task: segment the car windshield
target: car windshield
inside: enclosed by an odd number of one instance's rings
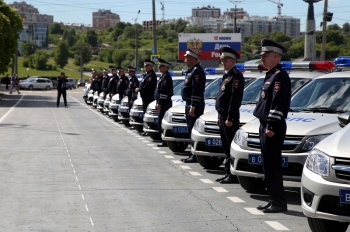
[[[255,103],[259,100],[261,88],[263,84],[264,80],[264,78],[258,78],[258,79],[249,85],[244,91],[242,100],[242,104]]]
[[[292,92],[293,92],[298,89],[305,84],[310,81],[310,78],[290,78],[291,82],[291,88]]]
[[[218,78],[216,79],[209,84],[205,89],[204,95],[204,99],[215,99],[217,95],[220,85],[222,78]]]
[[[256,79],[254,78],[244,77],[244,83],[245,81],[244,85],[245,87],[249,84],[254,80]]]
[[[185,80],[182,79],[173,79],[173,86],[174,88],[178,86],[178,85]]]
[[[291,109],[297,111],[305,111],[335,113],[347,111],[350,111],[350,78],[323,78],[321,79],[317,79],[311,82],[304,87],[294,95],[291,101]]]

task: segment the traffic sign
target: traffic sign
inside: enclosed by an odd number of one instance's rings
[[[152,46],[152,51],[153,55],[155,52],[155,48],[156,47]]]
[[[159,64],[159,61],[160,55],[151,55],[150,59],[151,57],[151,62],[152,60],[155,64]]]

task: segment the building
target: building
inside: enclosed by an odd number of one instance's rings
[[[108,10],[101,9],[96,12],[93,12],[93,29],[100,30],[105,30],[112,27],[113,28],[119,21],[120,23],[120,16],[117,14],[113,13],[109,10]]]
[[[231,8],[231,9],[224,12],[223,15],[228,17],[232,19],[234,19],[234,18],[236,14],[236,19],[243,19],[245,15],[246,17],[248,14],[247,12],[242,9],[244,8]]]
[[[23,20],[23,29],[20,33],[19,44],[19,48],[22,41],[30,41],[35,43],[38,48],[44,48],[48,47],[48,29],[49,25],[53,23],[53,16],[39,13],[38,9],[33,6],[28,4],[24,1],[20,2],[15,2],[9,6],[15,8]]]
[[[73,28],[71,29],[78,30],[92,30],[93,28],[91,24],[74,23],[66,23],[60,22],[60,24],[66,27]]]
[[[142,21],[142,26],[144,31],[149,30],[147,31],[152,31],[153,29],[153,20],[148,20],[146,21]],[[173,23],[177,21],[174,19],[168,19],[166,20],[156,20],[156,26],[158,26],[164,24]]]
[[[216,8],[213,6],[208,5],[207,7],[201,7],[203,8],[196,7],[198,8],[192,8],[192,17],[205,18],[220,18],[221,14],[221,10],[220,8]]]

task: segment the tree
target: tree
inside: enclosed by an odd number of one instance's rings
[[[190,25],[186,27],[184,31],[186,33],[205,33],[204,27],[197,25]]]
[[[98,35],[97,34],[94,30],[89,30],[91,31],[87,31],[87,43],[90,44],[91,47],[96,47],[98,39]]]
[[[291,38],[283,33],[282,31],[275,31],[270,34],[269,38],[274,41],[281,44],[283,43],[291,40]]]
[[[221,31],[221,33],[233,33],[233,29],[227,28],[223,28]]]
[[[0,35],[1,33],[0,40],[0,73],[4,73],[7,72],[9,64],[11,63],[11,59],[13,58],[13,54],[17,53],[17,42],[19,38],[19,31],[23,29],[22,19],[14,8],[11,7],[2,1],[0,1]]]
[[[182,33],[184,32],[187,25],[187,22],[183,20],[181,18],[177,20],[176,19],[175,25],[175,29],[177,33]]]
[[[350,31],[350,24],[348,23],[344,23],[343,26],[343,32],[345,33],[349,33]]]
[[[33,54],[30,56],[29,63],[30,67],[39,70],[46,70],[46,66],[48,59],[48,58],[47,54],[43,51],[38,50]]]
[[[34,42],[29,41],[25,41],[21,43],[21,51],[23,55],[23,56],[27,57],[35,53],[36,49],[36,46]]]
[[[60,41],[55,49],[55,52],[54,59],[57,65],[61,68],[62,68],[68,63],[68,59],[70,54],[69,53],[69,47],[66,41]]]
[[[341,30],[341,28],[336,24],[331,24],[333,25],[329,25],[327,28],[327,32],[329,30]]]
[[[74,29],[68,29],[64,31],[63,36],[63,40],[64,38],[67,42],[69,46],[73,46],[76,42],[77,41],[76,34]]]
[[[52,34],[61,34],[61,36],[64,32],[64,31],[61,24],[56,22],[52,24],[49,27],[49,33]]]
[[[91,59],[91,55],[90,46],[87,44],[82,44],[82,63],[85,64],[89,63]],[[74,56],[74,64],[78,66],[80,65],[81,54],[81,50],[79,49],[77,49]]]

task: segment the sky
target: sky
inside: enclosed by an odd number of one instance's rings
[[[120,21],[134,23],[132,19],[137,17],[138,9],[140,12],[137,22],[141,24],[143,20],[152,20],[152,0],[130,0],[126,1],[116,0],[62,0],[58,1],[54,0],[26,0],[27,3],[32,5],[39,10],[40,14],[44,14],[53,15],[55,22],[92,24],[92,12],[102,9],[112,10],[111,11],[120,15]],[[270,1],[278,2],[279,1],[283,4],[282,11],[282,15],[292,16],[301,19],[301,31],[305,30],[305,24],[307,13],[308,4],[302,0],[218,0],[214,1],[200,0],[163,0],[165,7],[165,19],[182,18],[191,16],[192,8],[202,7],[210,5],[221,9],[221,14],[227,9],[235,7],[235,1],[237,4],[237,8],[243,8],[250,16],[255,15],[272,17],[277,16],[277,4]],[[328,25],[336,23],[341,26],[345,23],[350,21],[350,0],[328,0],[328,11],[333,13],[333,20]],[[315,8],[315,17],[317,30],[321,29],[320,24],[322,20],[324,1],[321,1],[314,4]],[[156,0],[156,15],[157,19],[162,19],[161,0]],[[5,0],[6,3],[13,3],[13,0]]]

